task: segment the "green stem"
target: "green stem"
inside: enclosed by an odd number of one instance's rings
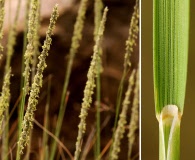
[[[86,9],[87,11],[87,4],[88,0],[81,0],[81,2],[77,17],[77,19],[74,26],[74,31],[72,39],[71,47],[69,55],[69,58],[67,66],[65,78],[63,88],[61,99],[59,112],[57,121],[57,125],[55,131],[55,135],[58,139],[60,133],[62,124],[66,109],[67,104],[66,97],[68,97],[68,92],[67,92],[70,76],[74,58],[77,52],[80,45],[80,41],[82,38],[82,33],[84,24]],[[57,142],[54,140],[52,143],[51,147],[50,160],[53,160],[56,152]]]
[[[165,107],[164,107],[159,118],[159,160],[180,160],[180,124],[181,116],[178,112],[178,107],[174,105],[169,105]]]

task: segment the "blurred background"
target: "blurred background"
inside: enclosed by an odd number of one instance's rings
[[[142,75],[141,84],[141,98],[142,104],[141,109],[142,113],[141,122],[141,154],[142,160],[155,160],[159,159],[158,154],[158,122],[155,116],[154,96],[153,87],[153,67],[152,56],[153,52],[152,47],[152,19],[153,1],[151,0],[148,1],[142,0],[142,16],[141,21],[142,19],[141,30],[142,28],[141,35],[141,52],[142,66],[141,77]],[[194,108],[195,102],[195,69],[195,44],[194,46],[195,38],[195,17],[192,15],[195,15],[195,1],[191,0],[190,23],[190,32],[189,53],[188,74],[186,94],[185,106],[181,124],[181,160],[189,160],[195,159],[195,122],[195,106]]]

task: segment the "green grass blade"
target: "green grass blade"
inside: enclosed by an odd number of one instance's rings
[[[189,0],[184,1],[178,0],[168,1],[170,0],[154,0],[154,39],[153,43],[154,47],[154,86],[155,96],[156,110],[156,114],[160,114],[163,107],[170,104],[174,104],[179,108],[179,112],[183,113],[184,102],[187,70],[188,47],[189,27]]]
[[[188,47],[189,31],[189,0],[184,1],[180,0],[171,0],[173,1],[165,0],[154,0],[153,17],[153,21],[153,57],[154,79],[155,106],[156,112],[156,116],[159,122],[160,149],[160,159],[162,160],[166,159],[167,160],[179,160],[179,156],[180,152],[179,150],[180,134],[180,122],[183,112],[185,96],[186,81],[187,71]]]

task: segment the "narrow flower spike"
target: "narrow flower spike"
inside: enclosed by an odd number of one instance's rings
[[[139,84],[140,80],[139,75],[140,77],[139,72],[140,74],[139,70],[139,66],[136,73],[136,81],[134,91],[133,105],[132,105],[130,121],[129,125],[128,142],[129,142],[128,149],[128,158],[130,159],[132,148],[133,145],[135,140],[135,131],[138,129],[139,125],[138,123],[139,119]]]
[[[4,3],[5,5],[5,0],[0,0],[0,40],[2,40],[3,36],[3,25],[5,12]],[[1,43],[0,44],[0,51],[3,51],[3,47]]]
[[[128,38],[126,42],[126,47],[125,58],[124,65],[125,71],[128,66],[131,66],[130,59],[131,54],[133,53],[133,49],[136,44],[136,41],[138,37],[139,27],[138,25],[139,21],[139,2],[140,1],[136,0],[136,3],[134,7],[134,11],[130,22],[129,34]]]
[[[29,140],[29,134],[33,126],[34,113],[36,109],[36,105],[38,104],[38,101],[40,89],[42,86],[43,72],[46,67],[46,61],[45,63],[46,58],[48,55],[48,51],[49,51],[52,40],[51,37],[52,36],[55,25],[56,22],[59,15],[58,10],[58,5],[56,4],[51,15],[50,22],[48,29],[46,33],[46,40],[45,38],[44,44],[42,48],[43,49],[40,56],[39,57],[39,62],[37,66],[37,71],[35,76],[34,79],[30,93],[27,109],[25,114],[22,126],[22,132],[19,139],[18,144],[20,154],[23,154],[24,145],[25,146],[28,144]]]
[[[135,71],[134,69],[130,77],[129,78],[128,86],[127,90],[125,94],[125,98],[123,102],[122,109],[120,116],[120,119],[119,119],[117,128],[114,136],[113,147],[111,153],[111,155],[110,160],[117,160],[118,158],[118,153],[119,155],[120,149],[121,139],[123,138],[125,130],[125,126],[127,122],[126,118],[127,116],[127,112],[129,107],[130,101],[129,101],[132,90],[132,88],[134,84],[135,75]]]
[[[5,75],[2,89],[2,92],[0,96],[0,137],[1,135],[3,130],[2,128],[2,124],[4,116],[4,113],[9,105],[10,95],[10,82],[11,72],[11,68],[10,68]]]
[[[35,51],[34,50],[34,40],[36,32],[36,25],[35,27],[36,21],[36,17],[38,6],[38,0],[32,0],[31,3],[30,13],[29,14],[28,27],[27,40],[28,42],[26,50],[24,57],[25,61],[24,64],[25,62],[25,67],[23,75],[25,80],[25,85],[24,83],[25,88],[24,88],[25,90],[26,95],[29,91],[29,87],[30,81],[29,83],[31,68],[30,64],[32,63],[32,57]]]
[[[79,118],[80,116],[80,122],[78,126],[79,129],[78,132],[77,140],[76,145],[76,150],[74,154],[74,160],[78,160],[81,150],[81,142],[83,138],[84,134],[86,130],[86,118],[88,114],[88,111],[92,102],[92,98],[93,92],[95,85],[95,78],[97,74],[97,65],[99,56],[98,52],[99,53],[100,42],[102,38],[104,30],[106,19],[106,17],[108,9],[106,8],[105,7],[103,16],[99,29],[98,34],[94,48],[94,51],[92,59],[87,76],[88,79],[84,90],[84,96],[81,111]]]

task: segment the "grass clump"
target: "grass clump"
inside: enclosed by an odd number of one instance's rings
[[[46,67],[49,63],[45,64],[52,41],[51,37],[59,14],[57,4],[54,8],[50,19],[50,23],[47,32],[42,51],[39,56],[39,43],[40,15],[40,4],[39,0],[31,0],[26,2],[26,10],[23,49],[22,71],[23,75],[20,84],[20,95],[12,108],[12,103],[16,99],[10,96],[10,80],[11,72],[10,65],[13,65],[13,74],[16,70],[15,66],[15,55],[12,64],[11,60],[14,52],[19,52],[14,46],[19,37],[17,37],[18,14],[20,9],[21,1],[19,0],[15,19],[14,23],[9,32],[8,43],[8,48],[2,92],[0,96],[0,115],[2,136],[0,141],[0,145],[1,158],[6,160],[11,159],[27,159],[37,159],[46,160],[63,159],[67,158],[77,160],[81,159],[83,160],[88,159],[92,152],[92,148],[94,148],[93,159],[104,159],[111,145],[111,141],[104,140],[103,133],[115,112],[119,113],[119,109],[110,108],[110,104],[106,104],[105,95],[101,93],[105,91],[103,86],[105,78],[103,67],[104,67],[105,46],[101,43],[104,32],[108,9],[106,6],[103,13],[103,2],[100,0],[95,0],[93,4],[89,3],[90,8],[87,8],[88,4],[88,0],[81,0],[79,9],[75,24],[69,53],[69,57],[62,91],[61,100],[57,99],[54,95],[54,91],[58,86],[55,81],[59,75],[52,75],[44,78],[43,73]],[[91,34],[91,40],[95,42],[92,58],[87,75],[87,81],[84,90],[84,94],[81,105],[81,110],[78,119],[75,118],[76,111],[74,111],[73,116],[70,123],[75,120],[80,120],[78,127],[78,133],[77,137],[70,131],[74,139],[73,148],[65,146],[70,143],[67,135],[66,128],[72,126],[66,126],[65,121],[63,121],[66,108],[67,102],[71,103],[72,97],[72,90],[68,91],[70,76],[72,72],[73,63],[81,43],[82,36],[86,34],[86,29],[83,33],[85,18],[89,18],[90,9],[94,12],[94,18],[91,23],[94,27]],[[135,69],[130,68],[131,64],[130,59],[131,55],[134,51],[138,32],[138,16],[134,12],[129,33],[130,34],[126,43],[126,49],[124,67],[124,71],[121,84],[128,82],[127,75],[132,72],[131,78],[129,80],[129,86],[127,91],[119,121],[116,117],[116,121],[119,127],[114,131],[115,138],[114,138],[112,151],[118,159],[119,150],[124,147],[119,145],[127,126],[128,115],[127,111],[130,106],[130,97],[135,78]],[[83,148],[82,146],[88,132],[88,117],[92,116],[95,115],[91,131]],[[44,114],[43,123],[39,122],[39,111]],[[53,113],[54,107],[53,103],[59,106],[59,112],[55,118],[58,108]],[[55,58],[51,60],[58,64],[51,67],[53,71],[59,65]],[[122,99],[123,91],[119,89],[120,93],[115,99]],[[13,116],[18,106],[18,117]],[[34,124],[42,130],[40,132],[36,127],[33,129]],[[61,33],[63,31],[57,27],[56,31]],[[35,111],[39,108],[38,113],[35,118]],[[45,83],[48,83],[48,89],[45,89]],[[59,52],[58,48],[55,46],[55,52]],[[136,10],[138,6],[138,1],[136,1]],[[110,133],[113,126],[109,126]],[[61,80],[57,79],[60,85]],[[110,76],[106,74],[106,79]],[[45,107],[43,111],[41,105]],[[132,114],[137,114],[137,112],[132,112]],[[64,132],[65,128],[65,134],[59,134]],[[134,96],[138,99],[136,95],[137,91]],[[136,128],[131,130],[134,132]],[[16,58],[20,57],[17,54]],[[106,148],[102,149],[103,145]],[[94,95],[96,97],[93,101]],[[54,38],[56,39],[59,35]]]

